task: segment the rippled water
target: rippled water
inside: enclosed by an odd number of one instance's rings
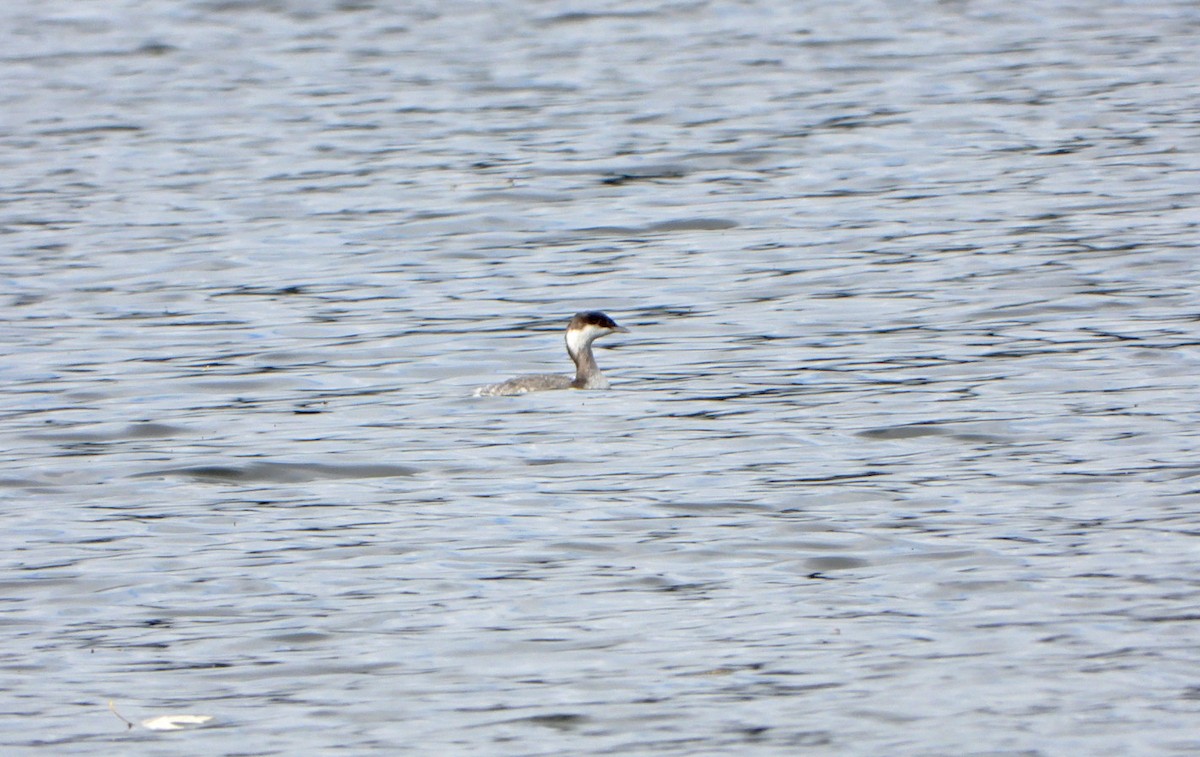
[[[47,0],[0,7],[0,273],[3,277],[3,633],[0,740],[7,752],[49,745],[56,754],[779,754],[1064,755],[1195,754],[1200,748],[1198,369],[1199,10],[1194,3],[558,3],[391,3],[309,0],[134,0],[101,4]],[[602,342],[598,357],[614,390],[473,399],[471,388],[517,373],[567,370],[560,329],[575,309],[604,309],[633,331]],[[124,727],[107,705],[132,720],[182,712],[215,716],[210,725],[174,735]]]

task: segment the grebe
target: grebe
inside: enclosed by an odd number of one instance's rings
[[[565,338],[568,353],[576,367],[575,376],[544,374],[520,376],[503,382],[478,388],[475,392],[475,396],[517,395],[535,391],[571,389],[607,389],[610,385],[597,366],[592,351],[592,342],[599,338],[615,332],[628,333],[628,329],[618,325],[614,320],[603,312],[590,311],[575,314],[567,326]]]

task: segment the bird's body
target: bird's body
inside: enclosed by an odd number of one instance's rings
[[[629,332],[626,328],[620,326],[607,315],[597,311],[576,313],[568,325],[565,338],[568,353],[576,367],[575,376],[551,374],[541,374],[521,376],[503,382],[482,387],[476,390],[476,396],[517,395],[537,391],[571,389],[607,389],[610,385],[597,366],[592,350],[592,342],[599,338],[615,332]]]

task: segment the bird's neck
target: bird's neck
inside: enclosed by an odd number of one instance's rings
[[[600,385],[603,380],[593,354],[592,343],[597,335],[584,330],[568,330],[566,337],[566,344],[568,352],[576,367],[576,375],[572,385],[577,388],[589,388]]]

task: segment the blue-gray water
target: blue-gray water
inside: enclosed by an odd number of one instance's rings
[[[0,508],[0,745],[6,753],[125,755],[465,754],[1182,755],[1200,752],[1200,298],[1197,273],[1200,173],[1200,9],[1192,2],[433,2],[189,0],[17,1],[0,5],[0,278],[3,282]],[[518,373],[568,370],[560,329],[575,309],[604,309],[633,331],[607,339],[598,356],[614,390],[472,399],[471,388]],[[181,712],[215,716],[210,725],[174,734],[124,728],[107,704],[132,721]]]

